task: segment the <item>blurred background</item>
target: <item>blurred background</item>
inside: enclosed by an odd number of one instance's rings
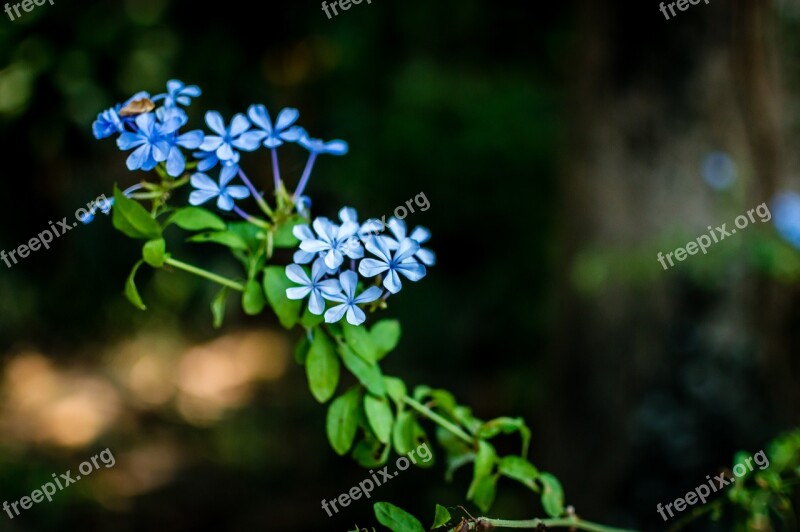
[[[800,158],[800,5],[793,1],[734,0],[699,4],[666,21],[654,1],[610,5],[592,0],[492,3],[475,0],[373,0],[328,19],[317,2],[199,4],[183,0],[55,1],[13,20],[0,16],[0,129],[4,159],[0,249],[11,250],[93,199],[137,182],[144,174],[129,172],[113,141],[95,142],[90,127],[97,113],[141,90],[160,93],[169,78],[200,85],[204,93],[190,108],[191,124],[200,128],[206,108],[230,116],[253,103],[298,107],[302,124],[315,136],[348,140],[348,157],[320,159],[309,187],[315,215],[333,216],[343,204],[378,218],[422,192],[432,205],[406,222],[431,228],[439,261],[425,280],[393,298],[386,316],[402,320],[404,336],[385,369],[413,383],[449,388],[480,417],[524,416],[533,430],[531,462],[559,477],[576,512],[592,520],[655,531],[664,527],[654,508],[686,493],[727,465],[738,449],[754,453],[800,421],[799,317],[800,311]],[[142,270],[138,282],[149,311],[136,311],[122,296],[123,282],[141,250],[101,216],[0,273],[0,496],[11,502],[108,447],[117,461],[12,520],[0,513],[0,529],[14,531],[344,530],[377,525],[369,501],[357,501],[330,519],[320,506],[368,476],[351,459],[336,457],[325,439],[325,410],[309,396],[304,371],[293,360],[294,335],[286,335],[270,312],[252,319],[230,304],[223,329],[214,331],[208,305],[217,288],[180,272]],[[463,505],[470,474],[463,470],[448,485],[440,463],[432,470],[411,469],[374,492],[377,499],[392,501],[430,523],[434,504]],[[672,250],[766,201],[775,215],[664,271],[655,256]],[[491,516],[522,519],[542,514],[533,496],[509,482],[503,484]],[[171,242],[172,253],[224,273],[235,266],[222,250]],[[284,177],[291,185],[301,174],[306,156],[289,148],[281,152]],[[250,176],[267,188],[272,179],[266,158],[244,159]],[[696,530],[731,530],[731,523],[704,523]]]

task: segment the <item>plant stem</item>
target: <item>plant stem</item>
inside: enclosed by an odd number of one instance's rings
[[[582,530],[590,532],[634,532],[630,530],[611,527],[602,525],[581,519],[576,516],[571,517],[543,519],[515,520],[493,519],[484,517],[478,518],[474,522],[470,523],[471,527],[476,526],[476,523],[484,523],[496,528],[535,529],[539,529],[542,525],[548,529],[560,527],[569,528],[573,530]]]
[[[264,213],[272,219],[273,217],[273,211],[265,201],[261,195],[255,188],[244,172],[240,168],[238,172],[239,176],[245,184]]]
[[[244,285],[229,279],[178,260],[170,257],[165,260],[165,264],[168,264],[178,269],[194,274],[235,290],[242,292],[244,291]]]
[[[301,178],[295,191],[293,195],[293,201],[296,203],[301,195],[302,195],[308,182],[315,161],[318,153],[311,152],[307,163]]]
[[[464,430],[435,412],[426,406],[410,397],[407,396],[402,399],[406,404],[453,434],[458,437],[471,446],[475,445],[475,439],[467,434]]]
[[[274,183],[275,191],[278,191],[281,180],[278,162],[277,149],[272,147],[271,154],[273,170]]]
[[[242,210],[238,206],[234,205],[233,210],[237,214],[245,220],[254,225],[263,229],[267,230],[271,229],[271,225],[268,223],[258,218],[252,216]]]

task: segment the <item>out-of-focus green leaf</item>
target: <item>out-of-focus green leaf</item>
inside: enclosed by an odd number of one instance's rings
[[[393,532],[425,532],[420,522],[414,516],[394,505],[384,502],[379,502],[374,504],[374,512],[377,520]]]
[[[310,391],[318,402],[323,403],[332,397],[336,390],[340,376],[340,364],[333,345],[322,330],[316,330],[315,335],[306,359],[306,369]]]
[[[360,403],[360,391],[357,387],[353,387],[334,400],[330,405],[327,413],[326,424],[326,431],[330,444],[336,453],[343,456],[349,451],[353,444],[358,425],[358,411]]]

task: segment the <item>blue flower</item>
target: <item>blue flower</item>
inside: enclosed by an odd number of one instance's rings
[[[729,155],[723,152],[711,152],[704,160],[702,165],[701,172],[704,179],[708,185],[717,190],[723,190],[729,188],[735,181],[737,173],[736,165]]]
[[[312,267],[312,273],[310,278],[304,269],[295,263],[287,266],[285,271],[288,278],[301,286],[286,289],[286,298],[293,300],[300,300],[310,295],[308,306],[308,311],[315,315],[322,315],[325,309],[325,303],[322,295],[334,296],[341,292],[340,282],[335,279],[320,280],[327,273],[323,265],[319,263],[315,263]]]
[[[162,130],[162,125],[157,123],[155,115],[151,113],[144,113],[135,117],[136,132],[123,132],[117,140],[118,147],[122,150],[136,149],[130,154],[127,160],[127,168],[132,171],[137,169],[152,170],[160,162],[164,161],[170,148],[165,138],[165,134]],[[171,124],[167,127],[168,131],[175,124]]]
[[[325,142],[319,139],[309,137],[306,131],[301,129],[300,136],[298,142],[301,146],[313,154],[327,154],[339,156],[347,154],[349,149],[348,145],[346,141],[337,139]]]
[[[295,206],[297,213],[304,217],[309,217],[312,203],[310,196],[303,195],[299,197],[298,196]]]
[[[263,130],[263,145],[268,148],[276,148],[280,146],[285,142],[296,142],[300,137],[303,132],[302,128],[293,125],[299,117],[299,110],[292,108],[285,108],[280,111],[274,126],[265,105],[257,104],[259,105],[251,105],[248,110],[248,116],[255,126]]]
[[[201,96],[201,91],[199,87],[195,85],[188,86],[179,80],[171,80],[167,82],[167,93],[158,95],[152,98],[154,102],[164,98],[164,107],[174,107],[178,104],[186,106],[191,105],[191,98],[195,98]]]
[[[398,293],[402,288],[402,282],[398,274],[401,274],[412,281],[418,281],[426,275],[426,268],[415,261],[412,256],[419,251],[419,243],[409,238],[403,239],[393,257],[383,237],[373,237],[366,244],[366,250],[377,256],[379,259],[366,258],[359,263],[359,273],[365,277],[373,277],[388,272],[383,281],[384,287],[392,294]]]
[[[125,125],[133,122],[134,117],[130,116],[126,117],[120,117],[119,111],[133,101],[145,98],[149,98],[149,92],[142,91],[134,95],[123,103],[119,104],[100,113],[92,126],[93,133],[96,139],[101,139],[106,138],[115,134],[125,132]]]
[[[777,195],[774,199],[772,208],[773,222],[779,234],[794,247],[800,249],[800,194],[793,192],[786,192]]]
[[[221,115],[215,111],[208,111],[205,117],[208,127],[218,135],[207,135],[199,148],[202,151],[215,153],[219,160],[224,161],[235,160],[237,153],[234,148],[246,151],[252,151],[258,148],[263,132],[249,131],[250,123],[243,114],[236,114],[231,121],[230,127],[226,127]]]
[[[369,303],[378,299],[382,295],[382,290],[378,287],[374,286],[367,289],[357,296],[355,295],[358,281],[358,277],[355,272],[348,270],[340,274],[339,281],[342,291],[335,294],[327,294],[323,292],[323,297],[328,300],[341,303],[327,310],[324,315],[325,323],[334,323],[340,321],[346,312],[348,324],[359,325],[365,321],[367,315],[356,305]]]
[[[297,230],[305,239],[301,239],[300,249],[308,253],[323,253],[326,266],[330,269],[336,269],[342,264],[345,255],[352,259],[358,259],[363,257],[363,249],[359,243],[353,244],[351,238],[355,235],[359,228],[357,224],[350,222],[345,222],[339,227],[326,218],[319,217],[312,224],[317,236],[308,238],[310,231]]]
[[[195,206],[202,204],[212,198],[217,197],[217,207],[222,210],[229,211],[234,208],[234,199],[242,199],[246,198],[250,195],[247,187],[238,185],[228,185],[235,175],[229,171],[226,171],[224,167],[220,174],[220,180],[218,184],[203,173],[197,173],[192,176],[191,181],[191,185],[198,189],[194,191],[190,194],[189,203]]]
[[[182,174],[185,169],[186,163],[181,147],[188,149],[196,149],[203,143],[204,135],[201,130],[195,130],[179,135],[176,130],[184,125],[188,119],[181,109],[173,108],[156,114],[162,122],[162,131],[165,135],[165,139],[168,149],[166,160],[167,173],[172,177],[176,177]],[[159,112],[165,109],[160,107]]]
[[[388,248],[393,251],[398,249],[401,241],[407,238],[407,228],[405,222],[392,216],[387,224],[394,237],[384,236],[379,237],[386,243]],[[426,266],[431,266],[435,265],[436,259],[435,253],[429,249],[425,248],[420,248],[414,256]],[[420,245],[428,241],[432,237],[430,232],[426,227],[419,226],[412,231],[408,238],[417,241]]]

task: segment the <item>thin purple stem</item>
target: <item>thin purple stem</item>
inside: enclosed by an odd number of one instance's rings
[[[279,167],[278,163],[277,150],[276,148],[272,148],[271,150],[273,170],[274,184],[276,193],[280,189],[280,185],[281,181]]]
[[[273,213],[270,207],[265,201],[262,196],[255,188],[244,172],[239,167],[238,174],[239,176],[248,188],[261,209],[269,216],[272,217]]]
[[[123,191],[123,195],[127,195],[140,189],[143,188],[143,184],[139,183],[138,183],[129,187]]]
[[[293,196],[293,201],[296,203],[299,198],[303,193],[310,177],[317,155],[317,152],[311,152],[308,161],[301,178],[297,188]]]
[[[257,226],[262,227],[267,227],[265,223],[261,220],[257,218],[252,216],[245,212],[240,208],[234,204],[233,211],[241,217],[247,221]]]

